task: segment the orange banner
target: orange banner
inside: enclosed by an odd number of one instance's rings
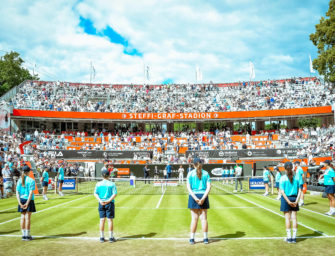
[[[332,110],[331,106],[325,106],[321,107],[300,108],[292,109],[269,110],[249,111],[223,112],[212,112],[190,113],[116,113],[94,112],[76,112],[54,111],[28,110],[14,109],[12,117],[33,117],[56,118],[96,119],[125,120],[187,120],[222,119],[245,118],[270,117],[291,116],[326,114],[331,114]]]

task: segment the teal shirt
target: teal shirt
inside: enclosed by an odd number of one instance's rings
[[[302,178],[298,177],[298,175],[295,175],[293,178],[293,182],[291,183],[286,174],[280,178],[280,182],[279,187],[282,191],[283,190],[287,197],[288,196],[297,196],[298,194],[299,188],[301,184],[302,186]]]
[[[230,169],[229,172],[230,175],[234,175],[235,171],[234,169]]]
[[[304,173],[303,169],[299,166],[296,171],[297,175],[301,176],[302,177]]]
[[[264,170],[263,173],[263,180],[265,181],[269,181],[269,178],[268,177],[270,174],[269,170]]]
[[[229,170],[228,169],[224,169],[224,174],[227,175],[229,174]]]
[[[191,190],[196,194],[198,193],[201,194],[205,193],[205,192],[207,188],[207,184],[211,182],[210,179],[210,177],[207,171],[203,170],[202,171],[201,181],[198,177],[195,169],[190,172],[189,173],[187,177],[187,181],[190,186]]]
[[[117,193],[117,191],[115,183],[111,181],[104,179],[96,184],[94,194],[97,194],[101,200],[102,201],[108,201],[108,199],[112,197],[112,195],[118,194]],[[114,200],[111,201],[114,202]]]
[[[35,189],[35,183],[34,179],[31,178],[27,176],[25,178],[25,185],[23,188],[22,183],[22,178],[19,178],[17,184],[16,191],[18,191],[20,196],[20,198],[25,199],[27,200],[29,197],[30,191],[34,191]],[[34,194],[33,192],[31,200],[34,200]]]
[[[331,168],[330,168],[326,170],[324,176],[324,185],[335,185],[335,183],[333,179],[335,176],[335,171]]]
[[[49,182],[49,175],[47,171],[44,171],[42,175],[44,183],[45,182]]]
[[[279,182],[281,177],[282,177],[281,173],[279,172],[277,172],[275,178],[275,182]]]
[[[60,180],[64,180],[64,170],[61,166],[58,171],[59,175],[58,179]]]

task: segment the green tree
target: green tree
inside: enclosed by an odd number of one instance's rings
[[[320,127],[321,125],[321,119],[319,118],[301,118],[299,119],[298,120],[298,124],[300,128],[303,128],[308,127],[306,128],[314,127],[312,128]]]
[[[318,49],[318,57],[313,60],[313,68],[318,70],[319,74],[323,75],[326,81],[331,82],[333,85],[335,82],[335,0],[330,0],[328,13],[326,13],[326,17],[321,17],[320,23],[316,25],[316,32],[310,35],[310,39],[313,43]]]
[[[6,54],[0,58],[0,97],[4,94],[9,90],[14,87],[18,85],[25,80],[39,80],[38,76],[34,75],[31,75],[28,70],[23,67],[22,65],[24,62],[22,58],[20,57],[19,53],[13,51],[11,52]]]

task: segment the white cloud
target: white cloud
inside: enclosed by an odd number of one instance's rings
[[[200,66],[205,81],[223,82],[228,81],[249,80],[248,63],[251,59],[255,64],[257,79],[262,79],[295,75],[308,75],[308,69],[303,69],[301,55],[311,53],[314,49],[309,42],[306,26],[310,26],[305,20],[309,13],[315,14],[306,3],[303,9],[281,10],[286,3],[277,3],[274,11],[268,6],[263,7],[256,3],[249,2],[245,8],[236,8],[234,1],[199,1],[181,2],[177,0],[161,1],[148,0],[134,1],[129,0],[117,1],[92,0],[74,1],[47,1],[41,0],[33,1],[15,0],[0,4],[0,50],[15,50],[21,53],[24,59],[28,60],[27,66],[31,66],[35,63],[42,79],[51,80],[61,80],[87,82],[89,78],[89,62],[93,61],[97,74],[95,81],[114,83],[142,83],[144,78],[143,64],[150,64],[152,83],[158,83],[169,77],[178,82],[195,82],[195,65]],[[142,53],[144,57],[124,55],[124,46],[112,43],[106,38],[85,34],[83,28],[79,27],[79,16],[91,19],[97,29],[102,30],[108,25],[128,40],[131,45]],[[241,0],[239,5],[246,4],[246,0]],[[296,52],[305,49],[304,53]]]

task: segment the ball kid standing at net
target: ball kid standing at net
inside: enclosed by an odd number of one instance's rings
[[[22,174],[18,181],[16,189],[16,195],[18,203],[18,212],[21,212],[21,223],[20,221],[22,232],[22,241],[28,241],[32,240],[30,233],[31,220],[31,216],[32,212],[36,212],[34,201],[34,196],[35,182],[32,178],[28,177],[30,169],[26,164],[22,169]]]
[[[104,231],[105,221],[107,217],[109,231],[109,242],[115,242],[115,239],[113,235],[113,220],[115,216],[115,209],[114,200],[117,194],[117,191],[115,183],[109,180],[110,173],[105,169],[102,173],[103,180],[97,183],[95,188],[94,195],[100,203],[98,208],[100,217],[100,243],[105,241],[104,235]]]
[[[47,192],[49,180],[49,176],[48,169],[49,171],[48,167],[44,167],[44,170],[41,178],[41,182],[43,187],[43,198],[44,200],[48,200],[47,196]]]
[[[192,246],[195,242],[194,240],[198,222],[200,216],[204,237],[203,242],[208,245],[208,230],[207,213],[207,209],[209,209],[209,202],[208,195],[211,189],[210,178],[209,173],[202,169],[202,161],[197,158],[193,160],[195,169],[190,172],[187,177],[187,187],[189,194],[188,207],[191,211],[191,215],[192,219],[191,224],[191,236],[189,241]]]
[[[298,203],[301,195],[301,185],[303,182],[299,175],[294,175],[293,170],[293,164],[290,162],[286,162],[284,166],[285,168],[286,174],[281,177],[280,180],[279,185],[282,197],[281,198],[281,202],[280,211],[284,212],[285,220],[286,231],[287,235],[286,242],[291,243],[296,243],[297,227],[297,211],[299,211],[299,207]],[[291,222],[292,221],[293,231],[291,235]]]
[[[57,178],[59,185],[59,194],[60,196],[64,196],[64,194],[62,192],[62,188],[64,181],[64,166],[63,162],[60,166],[60,168],[58,170]]]
[[[330,209],[329,211],[324,214],[329,215],[335,215],[335,174],[334,167],[330,160],[327,160],[323,163],[326,168],[325,173],[320,176],[321,180],[323,177],[325,188],[326,186],[325,192],[327,195],[329,201]]]
[[[304,172],[301,166],[300,165],[300,161],[296,161],[295,163],[296,171],[296,175],[299,175],[303,181],[303,184],[301,184],[301,189],[302,191],[299,203],[299,206],[303,206],[304,204],[304,186],[306,182],[304,181],[306,180]]]

